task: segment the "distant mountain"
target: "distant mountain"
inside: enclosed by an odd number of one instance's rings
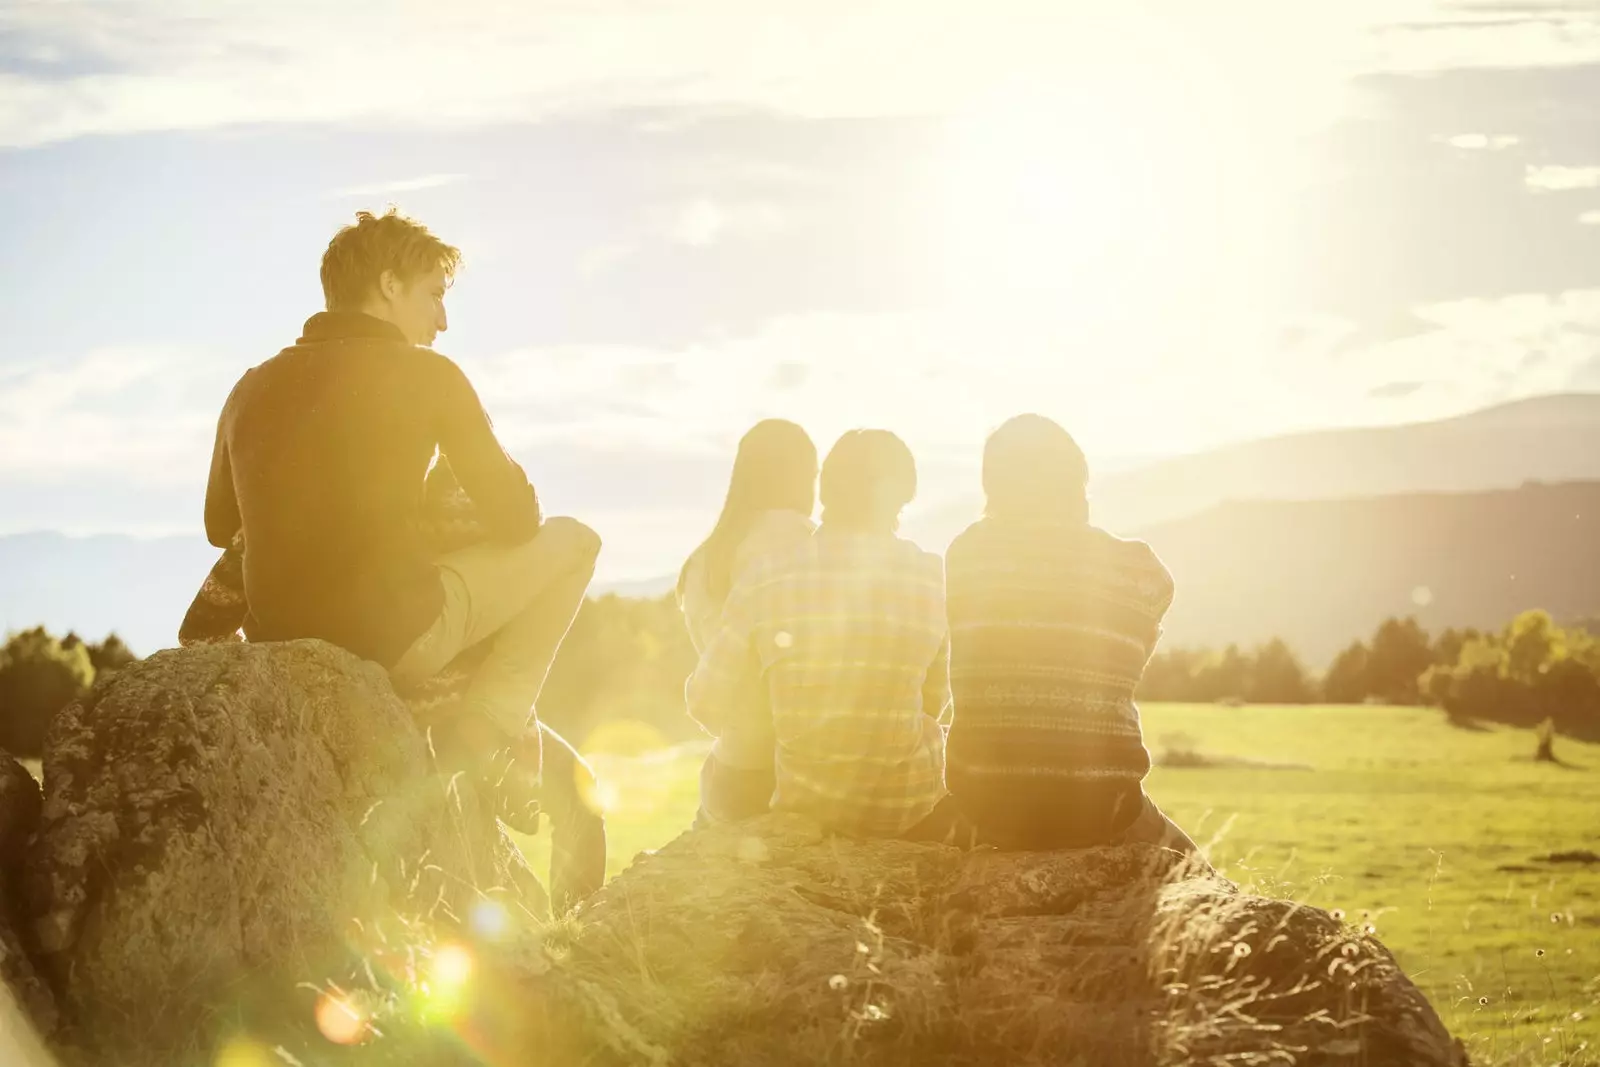
[[[1557,482],[1600,479],[1600,394],[1560,394],[1510,403],[1446,420],[1386,427],[1342,429],[1270,438],[1171,459],[1095,478],[1091,486],[1095,522],[1117,531],[1135,530],[1202,511],[1227,501],[1331,499],[1433,491],[1469,491],[1516,487],[1528,481]],[[924,545],[943,547],[982,507],[976,486],[970,497],[915,516],[906,529]]]
[[[1165,644],[1219,646],[1228,642],[1252,643],[1281,635],[1314,667],[1323,667],[1341,647],[1370,633],[1385,616],[1415,614],[1427,629],[1455,626],[1499,627],[1523,609],[1544,608],[1563,621],[1600,614],[1600,481],[1470,493],[1423,493],[1328,501],[1245,501],[1229,503],[1140,532],[1173,571],[1179,593],[1167,621]]]

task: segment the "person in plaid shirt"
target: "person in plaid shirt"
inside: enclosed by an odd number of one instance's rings
[[[897,436],[880,429],[847,433],[830,452],[821,470],[822,523],[816,533],[794,546],[750,562],[729,594],[720,625],[685,688],[689,713],[712,733],[764,709],[748,698],[751,675],[765,678],[776,745],[776,785],[772,808],[809,815],[836,832],[858,837],[945,837],[953,810],[944,800],[944,728],[941,721],[951,707],[942,559],[895,535],[900,512],[915,494],[916,472],[911,452]]]

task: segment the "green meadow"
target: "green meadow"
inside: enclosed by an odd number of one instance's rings
[[[1342,910],[1347,922],[1372,926],[1482,1065],[1600,1064],[1600,863],[1544,859],[1554,854],[1600,850],[1600,745],[1557,739],[1558,765],[1533,763],[1534,739],[1528,730],[1453,728],[1437,710],[1421,708],[1150,705],[1144,708],[1146,739],[1153,752],[1185,754],[1153,772],[1147,784],[1153,797],[1203,845],[1215,866],[1245,889]],[[585,746],[602,778],[601,801],[609,811],[612,875],[686,829],[693,816],[702,746],[644,749],[639,732],[611,726]],[[522,841],[539,870],[545,870],[544,835]]]

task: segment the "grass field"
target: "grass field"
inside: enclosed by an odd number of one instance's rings
[[[1144,708],[1147,741],[1153,751],[1184,746],[1212,759],[1214,766],[1157,768],[1147,783],[1154,798],[1205,847],[1214,864],[1247,889],[1343,910],[1349,922],[1371,923],[1481,1065],[1600,1064],[1600,864],[1542,862],[1537,857],[1565,851],[1600,850],[1600,746],[1559,740],[1560,766],[1530,762],[1535,742],[1528,731],[1456,729],[1431,709],[1154,706]],[[597,737],[595,761],[609,813],[613,875],[640,851],[661,846],[688,826],[695,809],[700,746],[617,756]],[[542,837],[524,841],[538,869],[545,870]]]

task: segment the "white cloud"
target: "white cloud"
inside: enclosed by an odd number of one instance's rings
[[[329,199],[378,197],[394,193],[424,190],[446,186],[466,180],[467,175],[460,173],[438,173],[351,187],[334,191],[328,194]]]
[[[1376,27],[1372,34],[1374,68],[1407,73],[1424,73],[1457,68],[1508,68],[1575,65],[1600,60],[1600,22],[1585,13],[1548,11],[1526,18],[1485,16],[1476,20],[1464,16],[1459,8],[1439,3],[1419,19],[1408,19],[1396,12],[1390,25]]]
[[[1590,210],[1581,213],[1578,217],[1579,224],[1587,225],[1600,225],[1600,210]]]
[[[1600,366],[1600,289],[1452,301],[1413,309],[1414,317],[1432,327],[1415,335],[1358,349],[1306,368],[1301,385],[1327,413],[1340,412],[1335,421],[1418,419],[1455,414],[1497,402],[1585,387]],[[1358,391],[1398,381],[1424,383],[1404,397],[1373,404]]]
[[[37,54],[61,56],[61,72],[0,74],[0,144],[27,145],[95,133],[204,128],[238,123],[376,121],[416,125],[528,120],[575,109],[676,105],[769,109],[805,116],[866,116],[944,113],[1006,78],[1035,76],[1093,84],[1105,70],[1141,71],[1152,92],[1191,91],[1196,77],[1221,79],[1235,104],[1291,123],[1321,121],[1339,106],[1345,77],[1362,70],[1483,64],[1571,62],[1600,55],[1600,38],[1590,24],[1416,28],[1454,15],[1443,5],[1416,0],[1360,0],[1312,7],[1240,1],[1202,5],[1166,0],[1146,5],[1064,5],[1055,0],[994,0],[982,5],[885,0],[866,5],[835,0],[669,0],[648,6],[625,0],[528,5],[505,0],[351,0],[335,5],[307,0],[86,0],[69,4],[27,4],[0,10],[0,32]]]
[[[1477,151],[1485,150],[1498,151],[1520,144],[1520,138],[1513,135],[1491,135],[1480,133],[1464,133],[1440,139],[1451,146],[1459,149]]]
[[[579,258],[576,267],[578,275],[586,280],[597,278],[630,259],[636,254],[637,250],[634,245],[624,242],[611,242],[594,246],[584,251]]]
[[[1529,188],[1539,192],[1567,191],[1591,188],[1600,188],[1600,166],[1530,166],[1526,169],[1524,181]]]
[[[55,360],[9,369],[0,379],[0,477],[40,483],[65,482],[90,474],[119,473],[136,484],[165,485],[204,474],[217,412],[198,406],[197,395],[206,391],[200,384],[216,378],[207,354],[170,346],[100,347],[72,361]]]
[[[777,205],[764,202],[730,202],[702,197],[677,206],[658,215],[657,229],[668,240],[691,247],[708,247],[729,238],[752,238],[768,236],[783,230],[786,222],[785,214]]]

